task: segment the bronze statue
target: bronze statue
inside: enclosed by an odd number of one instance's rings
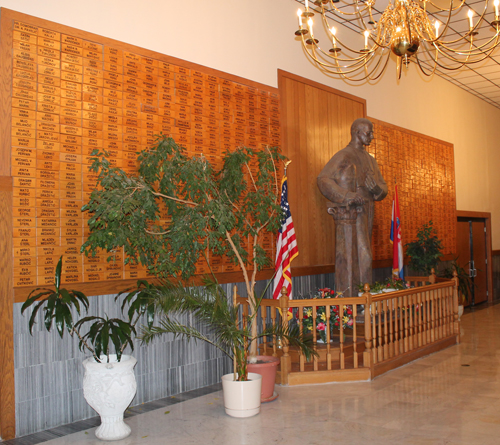
[[[336,224],[336,283],[342,282],[345,289],[340,288],[336,285],[337,291],[343,291],[350,287],[349,297],[355,295],[353,287],[360,283],[372,283],[372,260],[371,241],[374,213],[374,201],[380,201],[386,197],[388,189],[378,167],[376,160],[366,151],[365,146],[369,146],[373,138],[373,124],[367,119],[362,118],[354,121],[351,127],[351,141],[346,147],[335,154],[322,170],[317,179],[317,183],[320,191],[328,200],[328,213],[333,214]]]

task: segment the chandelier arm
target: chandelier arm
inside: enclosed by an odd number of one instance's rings
[[[335,40],[338,45],[343,48],[353,53],[363,55],[366,53],[365,51],[355,50],[348,46],[344,43],[335,35]],[[327,30],[331,32],[330,26],[328,20],[325,16],[326,15],[322,15],[322,20],[323,24],[326,29]],[[379,46],[383,48],[385,48],[389,45],[382,46],[377,44],[377,46]],[[373,46],[370,50],[370,51],[374,51]],[[323,52],[327,55],[324,51],[321,52]],[[363,23],[364,25],[364,20]]]
[[[335,62],[335,65],[326,62],[321,58],[317,54],[314,47],[310,50],[312,51],[307,51],[308,55],[318,64],[325,68],[332,68],[339,67],[339,62],[350,62],[350,65],[344,68],[350,68],[346,73],[350,73],[358,70],[369,63],[371,58],[373,58],[374,52],[362,59],[344,59],[336,60],[339,58],[334,58]],[[327,55],[328,58],[332,58],[331,57]]]
[[[453,54],[462,55],[466,56],[468,60],[471,57],[476,58],[480,56],[484,56],[487,52],[488,56],[495,49],[498,44],[500,39],[500,35],[496,35],[483,44],[479,46],[474,46],[472,40],[470,43],[471,48],[473,47],[473,49],[465,50],[457,50],[450,48],[446,45],[442,43],[438,45],[435,45],[439,47],[438,51],[445,57],[449,59],[454,61],[458,61],[458,58],[453,57]],[[478,61],[474,60],[469,63],[475,63]],[[481,57],[479,61],[484,60],[484,57]],[[493,43],[490,47],[486,47],[491,44],[494,39]]]
[[[421,31],[417,29],[418,34],[426,41],[430,43],[438,42],[443,45],[455,44],[463,40],[467,40],[467,36],[472,32],[481,27],[481,24],[484,20],[484,16],[487,12],[488,0],[484,0],[485,2],[485,6],[481,15],[475,26],[466,35],[458,37],[457,39],[453,40],[444,41],[440,40],[441,36],[445,35],[449,27],[450,19],[451,21],[452,12],[459,8],[440,9],[443,11],[448,11],[447,19],[444,27],[441,33],[433,39],[428,39],[418,31]],[[425,18],[430,24],[430,22],[427,13]],[[461,0],[460,7],[466,2]],[[429,35],[433,35],[429,31],[428,29]],[[422,12],[426,13],[423,9]]]
[[[497,33],[497,34],[489,39],[489,40],[478,46],[476,44],[475,47],[476,49],[482,51],[480,52],[488,51],[491,49],[489,48],[483,50],[484,47],[492,43],[493,39],[495,41],[492,45],[493,50],[494,49],[498,43],[500,39],[500,33]]]
[[[379,60],[374,68],[372,68],[369,73],[365,65],[365,73],[367,74],[360,78],[358,78],[347,76],[350,72],[345,72],[343,71],[340,73],[341,77],[349,81],[356,82],[361,82],[366,80],[373,81],[377,80],[385,71],[390,57],[390,53],[388,52],[386,57],[385,62],[379,73],[372,77],[372,74],[377,70],[381,60],[383,54],[380,55]]]
[[[373,52],[380,48],[384,49],[388,48],[390,43],[385,44],[377,42],[377,40],[370,36],[370,40],[374,42],[374,45],[366,51],[364,50],[356,50],[346,44],[340,39],[336,36],[335,37],[335,38],[337,45],[341,47],[354,54],[357,54],[362,56],[368,52]]]
[[[440,41],[440,38],[445,35],[449,27],[453,9],[449,8],[447,17],[446,22],[444,25],[443,29],[439,35],[435,35],[435,39],[431,40],[432,42],[436,42]],[[425,17],[427,19],[426,20],[430,22],[427,13]],[[462,37],[461,36],[460,38],[455,41],[458,41],[462,39]],[[443,11],[445,11],[444,8]]]
[[[308,55],[317,63],[324,67],[332,68],[339,64],[337,61],[335,65],[325,62],[324,60],[332,59],[331,55],[327,54],[316,45],[304,45],[304,48]],[[362,57],[346,59],[340,59],[340,61],[350,62],[351,66],[355,66],[357,70],[368,62],[366,61],[374,55],[369,53],[362,56]],[[333,57],[334,60],[339,58]]]
[[[487,11],[488,4],[488,0],[484,0],[485,3],[483,11],[481,15],[476,23],[476,25],[472,28],[471,32],[475,32],[477,28],[478,29],[479,29],[482,22],[485,21],[484,18],[485,15]]]
[[[460,66],[456,68],[452,68],[440,65],[443,69],[450,70],[456,70],[461,68],[466,65],[469,65],[482,62],[483,61],[490,57],[491,54],[495,48],[494,47],[490,49],[485,54],[484,52],[482,57],[480,58],[469,61],[463,61],[446,54],[445,56],[447,59],[460,64]]]
[[[450,54],[446,52],[442,51],[442,49],[441,45],[433,45],[436,50],[436,54],[435,58],[433,58],[435,65],[437,65],[442,68],[448,70],[454,70],[462,68],[465,64],[464,62],[459,60],[455,58]],[[459,64],[460,66],[456,68],[451,68],[444,65],[438,61],[438,54],[441,54],[445,59]],[[424,46],[425,49],[431,58],[430,52],[428,48]]]
[[[420,59],[417,54],[417,56],[416,58],[418,66],[420,70],[425,76],[430,77],[434,75],[436,71],[436,65],[437,67],[436,60],[434,60],[434,67],[432,70],[432,72],[428,73],[425,71],[420,61]]]
[[[467,63],[463,61],[456,59],[452,57],[448,54],[442,52],[440,48],[439,49],[436,44],[436,46],[435,47],[439,54],[443,55],[446,59],[456,63],[460,66],[455,67],[451,67],[444,65],[438,61],[438,59],[437,54],[435,58],[434,58],[429,54],[429,56],[433,59],[435,64],[439,66],[441,68],[448,71],[454,71],[463,68]],[[425,48],[428,54],[429,52],[429,48]]]
[[[464,49],[460,50],[456,50],[452,48],[449,48],[445,45],[441,45],[446,51],[452,54],[462,55],[468,57],[477,57],[482,55],[488,52],[488,53],[495,49],[498,43],[498,37],[495,37],[495,44],[491,45],[491,47],[486,47],[486,45],[491,42],[487,42],[480,46],[471,45],[471,49],[466,50]]]
[[[388,62],[390,58],[390,52],[387,52],[387,55],[385,59],[385,62],[382,68],[376,77],[370,78],[370,79],[374,81],[379,79],[382,74],[384,73],[387,66]],[[379,59],[381,60],[382,56],[382,54],[381,54]],[[374,69],[372,72],[375,71]]]
[[[345,67],[341,67],[339,64],[339,60],[335,59],[335,65],[330,64],[332,63],[327,63],[320,59],[312,47],[312,52],[307,51],[308,56],[326,70],[329,71],[330,68],[336,68],[335,74],[339,74],[341,73],[344,75],[350,74],[360,70],[364,66],[368,66],[373,58],[375,53],[371,53],[370,55],[366,57],[367,61],[358,60],[351,64]],[[374,68],[369,71],[372,73],[377,70],[378,67],[384,54],[380,54]],[[387,52],[386,62],[382,71],[384,71],[388,60],[389,52]],[[358,81],[358,79],[350,78],[350,80]],[[347,62],[352,60],[346,59]],[[380,74],[376,76],[378,78]],[[344,68],[348,68],[347,70]]]
[[[329,4],[330,4],[332,9],[326,10],[329,12],[335,15],[342,16],[353,16],[357,15],[370,7],[366,5],[360,10],[350,13],[352,12],[345,12],[337,8],[332,0],[330,0]],[[325,9],[323,3],[321,7],[323,11]],[[356,5],[359,2],[355,1]]]
[[[340,60],[345,61],[362,61],[367,59],[367,55],[373,54],[375,51],[357,51],[350,48],[343,44],[340,40],[336,39],[338,45],[353,53],[358,55],[358,57],[353,57],[345,59],[340,57]],[[321,48],[313,39],[311,44],[306,43],[306,39],[304,35],[302,35],[302,40],[303,46],[308,52],[308,48],[311,47],[316,51],[316,50],[326,57],[329,58],[333,57]]]
[[[423,3],[428,3],[430,4],[439,11],[442,12],[450,10],[453,11],[459,10],[465,4],[465,0],[461,0],[459,4],[456,8],[443,8],[439,6],[431,0],[428,0]],[[453,2],[451,1],[450,3],[452,4]]]

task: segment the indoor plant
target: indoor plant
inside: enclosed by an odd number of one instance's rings
[[[417,233],[417,239],[405,245],[406,249],[406,253],[410,259],[409,265],[412,269],[425,275],[430,275],[432,268],[436,269],[439,260],[442,255],[441,250],[443,248],[441,240],[439,239],[431,221],[423,226]]]
[[[257,271],[272,262],[263,246],[265,233],[275,233],[281,224],[282,212],[279,201],[278,171],[277,163],[285,159],[274,146],[259,150],[241,147],[232,152],[224,152],[222,169],[217,172],[203,155],[188,157],[184,148],[177,145],[173,139],[160,136],[153,147],[140,153],[138,175],[133,175],[111,165],[106,152],[95,151],[91,170],[98,174],[97,185],[83,211],[89,212],[90,235],[81,249],[88,255],[93,255],[101,248],[110,251],[120,247],[124,248],[126,264],[139,262],[148,267],[153,275],[161,277],[177,277],[187,280],[196,272],[196,264],[201,259],[224,257],[241,270],[246,287],[247,298],[252,311],[256,306],[255,288]],[[256,319],[251,319],[252,339],[257,337]],[[253,340],[250,349],[251,358],[256,356],[257,345]]]
[[[460,266],[458,262],[458,258],[457,256],[439,275],[445,278],[455,278],[455,275],[458,279],[458,283],[459,309],[458,307],[459,320],[463,314],[465,304],[468,305],[469,301],[469,297],[472,293],[473,289],[475,285],[471,279],[468,272],[466,272],[465,268]]]
[[[307,360],[315,353],[312,348],[310,336],[303,332],[296,326],[290,328],[279,323],[266,325],[254,335],[251,327],[256,319],[258,308],[262,300],[264,293],[256,299],[254,309],[248,316],[238,317],[238,308],[225,293],[216,281],[205,279],[205,286],[185,288],[180,284],[173,284],[168,281],[150,289],[150,294],[161,314],[158,325],[144,328],[142,339],[147,343],[157,336],[169,333],[189,339],[201,340],[212,344],[233,360],[234,374],[223,376],[223,386],[226,411],[230,416],[245,417],[257,414],[260,408],[260,383],[254,390],[256,394],[251,395],[250,405],[247,407],[245,398],[234,403],[232,391],[227,390],[227,385],[239,386],[236,396],[246,387],[252,385],[250,381],[255,380],[256,376],[249,373],[247,368],[250,345],[260,338],[268,336],[277,336],[290,345],[298,347],[304,354]],[[192,312],[196,319],[197,325],[178,322],[177,316]],[[227,403],[228,399],[233,400],[233,405]]]
[[[133,370],[136,363],[136,358],[122,353],[128,345],[133,350],[132,336],[136,334],[135,325],[142,314],[150,310],[143,293],[132,292],[125,297],[124,304],[130,303],[129,320],[125,321],[118,318],[87,316],[74,322],[74,314],[80,315],[83,310],[87,311],[89,307],[88,298],[80,291],[61,288],[61,282],[63,257],[60,257],[55,272],[55,289],[39,288],[32,291],[22,306],[21,313],[32,307],[32,311],[29,321],[29,330],[31,334],[38,314],[42,309],[45,329],[49,332],[54,324],[59,335],[62,339],[65,332],[79,339],[79,346],[82,351],[88,350],[93,356],[83,361],[85,372],[83,383],[83,394],[90,406],[100,414],[102,423],[96,430],[95,434],[101,440],[117,440],[128,436],[131,431],[129,426],[124,423],[122,415],[136,394],[136,382]]]

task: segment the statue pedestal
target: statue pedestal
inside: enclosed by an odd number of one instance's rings
[[[334,219],[336,228],[335,251],[336,249],[335,270],[335,290],[343,293],[345,297],[358,297],[358,292],[357,287],[360,281],[359,262],[357,244],[357,235],[356,222],[358,214],[362,211],[362,207],[354,205],[352,206],[334,205],[328,208],[328,213],[332,215]]]

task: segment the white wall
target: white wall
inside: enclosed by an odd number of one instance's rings
[[[497,142],[500,138],[500,110],[484,102],[439,78],[422,79],[413,65],[400,82],[396,81],[395,66],[390,62],[387,70],[382,79],[373,85],[352,86],[342,81],[332,79],[323,74],[309,62],[293,35],[297,27],[295,11],[299,5],[293,0],[204,0],[192,3],[169,0],[134,1],[130,0],[89,0],[78,2],[55,0],[0,0],[0,7],[4,7],[133,44],[273,86],[277,86],[277,69],[286,70],[358,96],[367,100],[369,116],[415,131],[453,143],[455,147],[457,206],[459,210],[491,212],[493,227],[493,249],[500,249],[500,210],[500,200],[496,198],[496,192],[500,187],[500,175],[495,171],[500,164]]]

